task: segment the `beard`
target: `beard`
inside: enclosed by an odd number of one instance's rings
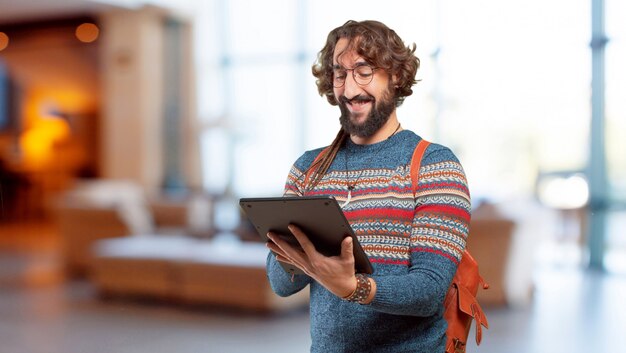
[[[367,95],[359,95],[348,100],[344,95],[339,98],[341,115],[339,119],[343,130],[350,135],[355,135],[362,138],[366,138],[371,136],[383,126],[388,120],[395,108],[395,102],[391,97],[393,96],[392,91],[393,87],[389,87],[383,94],[379,103],[373,96]],[[359,103],[372,102],[372,107],[364,122],[360,124],[355,123],[355,116],[348,110],[347,103]]]

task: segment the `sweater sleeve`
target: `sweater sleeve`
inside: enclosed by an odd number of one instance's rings
[[[278,295],[282,297],[286,297],[298,292],[304,288],[310,283],[311,279],[308,275],[295,275],[293,276],[285,271],[277,260],[274,254],[270,252],[267,259],[267,274],[270,285],[273,291]]]
[[[278,295],[284,297],[291,295],[305,288],[312,280],[308,275],[295,275],[293,276],[285,271],[277,260],[274,254],[271,251],[268,255],[266,263],[267,275],[272,290]],[[285,185],[284,192],[284,196],[303,196],[304,171],[309,164],[312,163],[311,153],[307,152],[297,160],[290,170]]]
[[[410,238],[410,263],[407,274],[397,275],[373,275],[377,285],[377,292],[371,305],[373,309],[392,314],[423,316],[432,316],[442,309],[442,304],[464,250],[469,230],[471,203],[466,179],[462,166],[450,150],[439,145],[432,145],[424,158],[420,169],[415,211]]]

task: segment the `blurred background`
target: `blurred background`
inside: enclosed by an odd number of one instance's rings
[[[377,19],[395,30],[408,44],[415,43],[421,64],[414,93],[397,112],[402,125],[425,138],[451,147],[463,164],[469,180],[474,210],[468,244],[491,288],[478,294],[490,322],[480,352],[602,352],[616,349],[615,338],[626,330],[626,226],[626,70],[622,64],[626,59],[626,5],[620,0],[403,1],[247,0],[0,0],[0,339],[2,352],[307,352],[309,347],[308,292],[284,300],[272,294],[264,275],[265,249],[238,210],[239,197],[280,196],[289,167],[303,151],[329,144],[339,128],[338,111],[318,95],[310,69],[330,30],[349,20]]]

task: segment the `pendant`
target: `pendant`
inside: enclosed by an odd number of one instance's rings
[[[352,188],[349,188],[348,195],[346,200],[343,204],[342,203],[340,207],[343,208],[349,204],[351,200],[351,192]]]

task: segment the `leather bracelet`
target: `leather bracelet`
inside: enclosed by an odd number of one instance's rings
[[[351,294],[347,296],[342,298],[343,299],[350,302],[356,302],[361,303],[367,299],[371,291],[371,283],[369,279],[365,274],[357,273],[356,276],[357,281],[357,285],[355,289]]]

